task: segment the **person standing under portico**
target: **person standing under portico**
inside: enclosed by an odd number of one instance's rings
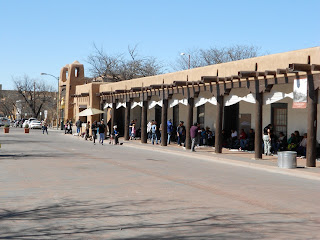
[[[170,118],[167,122],[167,133],[168,137],[167,142],[169,145],[171,141],[171,136],[173,129],[173,127],[171,119]]]
[[[263,133],[264,150],[265,155],[271,155],[271,133],[272,125],[270,124],[264,128]]]

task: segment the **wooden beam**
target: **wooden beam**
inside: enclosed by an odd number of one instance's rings
[[[231,80],[235,80],[236,79],[240,80],[240,79],[239,75],[232,75],[231,78]]]
[[[124,126],[125,124],[124,135],[124,139],[128,141],[130,137],[129,134],[130,117],[131,103],[130,101],[129,101],[126,102],[125,115],[125,122]]]
[[[256,71],[239,71],[238,74],[240,78],[243,78],[256,77],[257,73]]]
[[[116,94],[125,93],[129,90],[119,89],[114,91],[115,93]]]
[[[285,69],[277,69],[277,74],[287,74],[287,70]]]
[[[162,104],[161,121],[162,130],[161,133],[161,146],[167,146],[167,141],[168,137],[167,132],[167,121],[168,103],[168,99],[163,99]]]
[[[312,64],[311,69],[313,71],[320,71],[320,65],[318,64]]]
[[[132,92],[139,91],[143,91],[143,87],[132,87],[130,91]]]
[[[185,86],[192,85],[192,82],[186,81],[174,81],[173,83],[173,87]]]
[[[317,149],[316,151],[317,127],[317,108],[318,96],[318,92],[315,88],[314,83],[314,79],[312,73],[307,76],[308,85],[307,102],[307,108],[308,112],[307,117],[307,137],[306,162],[306,166],[309,167],[316,167],[316,155]]]
[[[218,77],[216,76],[202,76],[201,78],[201,82],[206,83],[217,82],[218,81]]]
[[[147,143],[147,115],[148,105],[148,101],[145,101],[144,99],[143,103],[141,115],[141,143]]]
[[[291,71],[298,71],[307,72],[311,72],[311,66],[310,64],[306,64],[293,63],[288,65],[290,66],[288,68],[293,70]]]
[[[266,76],[265,72],[256,72],[256,77],[262,76]]]
[[[271,75],[273,75],[275,77],[277,73],[278,72],[274,71],[266,70],[265,73],[266,76]]]

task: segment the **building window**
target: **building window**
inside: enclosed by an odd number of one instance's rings
[[[204,126],[205,122],[205,105],[200,105],[202,106],[197,107],[197,121],[200,125],[201,129],[202,128],[206,127]]]
[[[271,122],[274,128],[274,134],[279,137],[279,133],[282,132],[287,136],[287,103],[275,103],[271,105]]]

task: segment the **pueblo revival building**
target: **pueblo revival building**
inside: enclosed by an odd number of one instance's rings
[[[85,84],[86,81],[83,74],[83,66],[77,62],[61,69],[61,84],[60,91],[65,90],[64,119],[77,119],[80,111],[90,107],[97,108],[105,111],[104,115],[89,116],[82,121],[91,121],[103,119],[111,121],[111,126],[117,125],[119,130],[123,134],[125,139],[129,139],[129,123],[131,119],[136,119],[136,126],[141,128],[141,143],[147,143],[147,121],[155,120],[162,125],[161,140],[162,147],[167,145],[167,120],[171,118],[175,126],[181,120],[185,122],[186,130],[186,149],[190,148],[190,142],[189,129],[193,122],[197,121],[204,127],[208,127],[215,132],[215,153],[222,153],[222,130],[255,129],[255,159],[262,159],[262,133],[263,127],[271,123],[274,127],[275,133],[283,132],[287,137],[296,130],[308,134],[307,151],[307,166],[314,167],[316,163],[316,151],[317,137],[320,133],[317,128],[318,110],[318,91],[320,84],[320,47],[314,47],[295,51],[258,57],[165,74],[112,83],[101,83],[93,82]],[[65,77],[66,68],[69,69],[69,76]]]

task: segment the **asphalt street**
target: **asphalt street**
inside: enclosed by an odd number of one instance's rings
[[[11,128],[9,134],[0,133],[0,142],[2,146],[0,150],[0,239],[178,239],[320,239],[320,181],[275,173],[268,171],[202,160],[189,153],[179,155],[170,153],[123,145],[96,144],[74,136],[64,134],[58,131],[49,131],[48,136],[39,130],[31,130],[30,134],[24,134],[22,129]]]

